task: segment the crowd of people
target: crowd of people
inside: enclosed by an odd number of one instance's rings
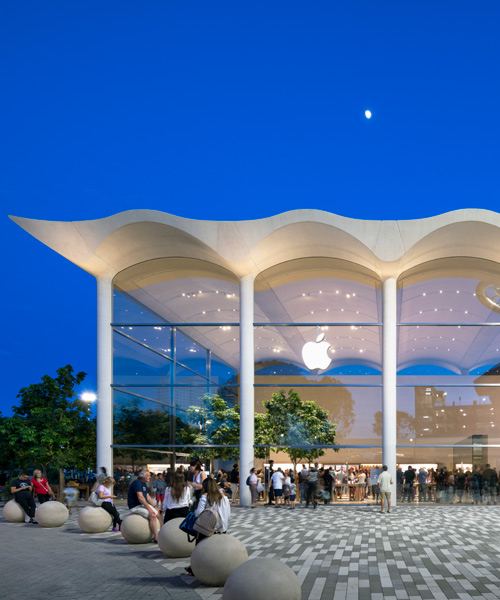
[[[95,491],[102,507],[111,515],[113,531],[119,531],[122,519],[113,501],[117,498],[117,486],[126,484],[127,503],[130,509],[149,519],[152,532],[156,535],[160,525],[172,518],[184,517],[207,493],[207,485],[218,490],[218,494],[224,498],[223,506],[238,503],[240,486],[248,485],[253,509],[260,502],[293,510],[299,504],[316,508],[319,503],[328,504],[336,500],[362,501],[370,500],[380,505],[381,495],[380,477],[384,470],[380,467],[339,469],[318,465],[302,465],[298,470],[275,468],[272,459],[265,469],[252,468],[246,477],[241,478],[237,463],[228,471],[222,468],[208,476],[199,460],[193,460],[188,468],[181,466],[156,473],[122,470],[119,466],[111,477],[102,466],[99,473],[92,476],[92,491]],[[395,474],[397,502],[401,503],[424,502],[490,504],[500,504],[500,479],[496,468],[487,463],[484,468],[462,469],[399,467]],[[10,491],[26,513],[26,522],[35,523],[35,497],[41,505],[57,496],[39,468],[35,469],[31,477],[26,470],[10,483]],[[80,498],[77,479],[72,479],[61,493],[70,511]],[[5,477],[1,482],[3,488],[8,481]],[[227,516],[224,512],[223,522],[227,523]],[[138,492],[144,501],[139,500]]]
[[[396,475],[398,499],[402,502],[416,502],[458,503],[471,502],[476,505],[483,504],[500,504],[499,491],[499,475],[496,468],[492,468],[490,464],[486,464],[483,469],[476,467],[471,470],[459,468],[454,470],[444,468],[428,470],[424,467],[417,469],[410,466],[405,470],[398,468]]]

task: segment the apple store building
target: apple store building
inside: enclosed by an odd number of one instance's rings
[[[255,413],[265,413],[263,403],[281,390],[297,392],[303,401],[315,401],[336,425],[335,443],[321,448],[305,431],[297,446],[316,448],[323,464],[369,466],[386,464],[393,475],[399,466],[423,465],[427,468],[469,469],[500,466],[500,302],[500,213],[470,208],[416,221],[364,221],[315,210],[297,210],[253,221],[198,221],[156,211],[135,210],[92,221],[52,222],[15,217],[10,218],[34,237],[97,278],[98,334],[97,464],[113,469],[113,454],[123,445],[173,453],[184,448],[186,430],[193,425],[193,413],[208,394],[221,397],[229,408],[239,407],[239,433],[234,453],[244,474],[254,465],[256,449]],[[268,454],[277,463],[288,463],[290,458],[275,444]],[[208,445],[218,446],[208,434],[199,438]],[[146,426],[140,431],[134,424],[141,415]],[[248,505],[247,490],[242,490],[242,503]]]

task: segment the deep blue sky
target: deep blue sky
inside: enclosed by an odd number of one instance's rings
[[[498,208],[499,185],[500,2],[386,0],[382,2],[283,1],[129,0],[99,2],[27,0],[1,3],[0,14],[0,234],[4,273],[1,300],[3,340],[0,350],[2,385],[0,410],[8,415],[20,388],[68,363],[89,373],[88,388],[95,388],[95,280],[26,234],[6,217],[10,214],[50,220],[77,220],[98,218],[129,209],[150,208],[192,218],[224,220],[254,219],[297,208],[317,208],[350,217],[373,219],[405,219],[425,217],[460,208]],[[364,118],[366,108],[374,112],[371,121]]]

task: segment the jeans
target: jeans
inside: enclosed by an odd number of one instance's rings
[[[35,518],[35,513],[36,507],[34,499],[30,496],[26,497],[15,498],[16,502],[22,507],[27,516],[31,519]]]

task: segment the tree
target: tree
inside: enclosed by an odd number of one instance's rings
[[[274,446],[288,444],[292,446],[303,446],[299,448],[288,447],[280,449],[289,455],[296,471],[296,463],[303,460],[311,462],[318,457],[324,455],[323,449],[307,448],[311,445],[334,445],[337,425],[329,421],[329,412],[321,408],[314,401],[302,401],[298,393],[291,389],[287,395],[283,389],[278,393],[273,393],[271,400],[262,403],[266,409],[264,431],[264,437],[269,445]]]
[[[20,405],[13,408],[14,417],[3,418],[0,423],[0,432],[5,438],[10,449],[16,453],[18,465],[22,467],[41,465],[45,476],[49,465],[58,469],[60,474],[60,486],[64,485],[64,468],[86,469],[90,465],[95,465],[96,457],[96,430],[95,419],[91,418],[91,410],[88,404],[78,398],[74,388],[84,380],[86,373],[82,372],[73,375],[74,369],[70,364],[58,369],[56,379],[46,375],[42,377],[42,382],[21,389],[17,397],[21,399]]]
[[[397,437],[400,439],[407,439],[415,436],[415,418],[407,412],[397,410]],[[374,415],[373,432],[378,436],[382,436],[382,411],[377,411]]]
[[[187,410],[188,419],[191,426],[190,430],[184,430],[179,436],[181,443],[190,444],[231,446],[239,444],[240,418],[239,407],[230,407],[224,399],[217,395],[207,393],[202,396],[199,406],[190,406]],[[193,453],[208,459],[220,458],[227,460],[233,459],[239,455],[238,447],[198,449]]]
[[[170,427],[171,417],[166,411],[149,409],[145,410],[140,408],[139,401],[132,400],[127,404],[120,407],[115,417],[114,424],[114,444],[126,446],[134,446],[144,444],[156,444],[168,447],[169,444],[177,443],[170,440]],[[116,455],[130,457],[132,463],[146,459],[154,456],[153,450],[146,448],[130,448],[116,449]],[[179,437],[183,437],[183,431],[190,432],[192,428],[177,416],[176,421],[176,432]]]

